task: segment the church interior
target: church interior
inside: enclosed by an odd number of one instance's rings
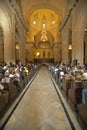
[[[0,23],[0,54],[0,62],[4,62],[8,63],[10,61],[14,63],[20,60],[22,63],[31,62],[51,62],[56,63],[60,61],[61,59],[64,63],[68,64],[71,63],[75,59],[73,58],[78,59],[79,64],[83,65],[87,63],[87,55],[86,50],[87,38],[87,22],[86,18],[87,18],[86,10],[87,5],[86,0],[60,0],[56,0],[55,2],[51,0],[49,1],[44,0],[43,2],[38,0],[38,1],[31,0],[33,1],[27,0],[23,1],[23,0],[7,0],[2,1],[2,0],[0,2],[0,14],[1,18]]]
[[[84,108],[81,104],[81,100],[83,92],[83,86],[87,87],[87,75],[83,76],[83,73],[87,72],[87,0],[47,0],[0,0],[0,83],[1,87],[0,92],[0,109],[1,119],[0,124],[1,130],[25,130],[23,129],[30,130],[58,130],[59,127],[62,130],[77,130],[84,129],[85,125],[87,128],[87,113],[82,113],[82,108],[84,109],[83,111],[87,110],[87,101]],[[25,113],[26,117],[25,122],[23,126],[19,124],[15,125],[20,116],[19,117],[20,112],[22,113],[21,107],[27,103],[28,99],[31,104],[26,108],[28,112],[33,113],[33,110],[30,110],[30,106],[32,109],[36,108],[36,109],[42,105],[40,111],[46,108],[46,105],[49,109],[49,103],[50,101],[50,107],[53,111],[51,113],[53,115],[56,110],[55,116],[55,120],[52,115],[52,119],[48,118],[50,116],[50,108],[49,111],[49,115],[42,114],[44,119],[33,122],[34,118],[27,117],[27,113],[23,109],[23,113]],[[65,99],[57,104],[57,98],[53,88],[49,88],[53,85],[59,95],[58,99],[63,98],[68,96],[67,100],[70,100],[67,102],[72,102],[70,106],[72,109],[72,105],[75,109],[72,113],[78,112],[76,111],[81,111],[81,116],[83,121],[79,120],[81,127],[76,119],[77,117],[75,113],[76,118],[72,117],[71,111],[70,107],[69,109],[70,117],[68,114],[67,118],[72,118],[71,123],[67,121],[66,117],[61,112],[61,118],[58,117],[60,109],[62,111],[62,107],[60,108],[61,104],[64,106],[68,106],[65,100]],[[2,113],[2,109],[7,105],[9,101],[12,97],[11,105],[13,100],[18,98],[22,99],[24,95],[26,102],[20,103],[18,106],[17,112],[13,114],[11,120],[7,123],[7,118],[4,123],[4,117]],[[22,89],[18,94],[19,89],[17,89],[17,93],[11,86],[15,86],[19,87],[18,82],[14,83],[13,78],[13,73],[19,74],[19,72],[15,72],[20,70],[20,79],[15,81],[18,81]],[[58,75],[62,69],[64,73],[64,78],[63,73],[61,74],[62,78]],[[64,111],[63,113],[69,113],[65,111],[69,107],[63,107]],[[2,92],[2,84],[4,85],[5,91]],[[77,84],[77,77],[79,78],[78,82],[80,82],[79,87]],[[33,95],[35,93],[36,99],[32,100]],[[37,93],[39,92],[42,94],[44,99],[41,98],[43,97]],[[30,93],[28,94],[24,94],[26,90]],[[48,103],[42,108],[44,102]],[[7,77],[10,77],[10,81],[7,81]],[[42,99],[40,100],[39,98],[37,103],[36,101],[37,97]],[[69,78],[69,82],[67,84],[67,77]],[[30,124],[26,125],[28,119]],[[53,119],[55,126],[51,123]],[[6,80],[2,80],[5,75]],[[36,117],[34,114],[36,121],[37,119],[38,113]],[[82,76],[82,80],[78,75]],[[33,86],[30,87],[28,91],[28,86]],[[87,90],[86,95],[86,101],[87,99]],[[22,118],[25,116],[23,115],[20,117]],[[55,100],[55,104],[54,104],[53,99]],[[55,105],[56,109],[52,106]],[[66,87],[70,85],[72,87]],[[8,69],[9,71],[9,76],[8,75]],[[21,75],[24,73],[26,75]],[[3,104],[4,100],[6,102]],[[52,89],[53,95],[51,92]],[[47,99],[49,102],[46,102]],[[61,97],[61,93],[63,94]],[[81,106],[77,105],[80,104]]]

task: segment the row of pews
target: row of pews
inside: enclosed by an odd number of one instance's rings
[[[0,90],[0,119],[2,119],[2,118],[6,112],[15,100],[20,94],[26,86],[28,83],[32,78],[34,76],[38,69],[35,69],[31,72],[30,73],[27,77],[26,75],[23,77],[20,76],[19,88],[15,85],[14,84],[14,79],[10,80],[10,83],[3,83],[4,89]]]
[[[73,110],[78,111],[78,113],[84,125],[87,127],[87,94],[86,97],[86,104],[82,104],[82,91],[84,87],[83,86],[83,82],[87,82],[87,81],[83,81],[71,80],[66,80],[64,77],[62,80],[59,78],[53,75],[54,78],[56,83],[58,84],[58,86],[60,89],[62,93]]]

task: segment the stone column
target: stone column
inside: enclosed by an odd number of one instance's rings
[[[84,52],[84,48],[83,50],[84,42],[84,31],[74,31],[73,33],[72,40],[72,44],[73,48],[72,53],[72,58],[75,59],[73,58],[78,59],[79,64],[82,65],[83,65],[83,61],[84,55],[83,56]]]
[[[12,35],[5,35],[4,38],[4,61],[7,63],[11,62],[10,61],[15,63],[15,47],[13,47],[14,45],[10,37]]]
[[[14,28],[15,24],[13,22],[13,17],[15,16],[12,15],[12,11],[10,11],[10,9],[9,8],[10,15],[8,13],[6,9],[8,9],[4,7],[2,2],[0,2],[0,14],[1,12],[0,19],[0,27],[2,28],[3,32],[2,31],[3,35],[3,39],[4,53],[4,57],[3,55],[4,59],[4,62],[8,63],[8,62],[12,61],[10,62],[15,62],[15,52],[14,39],[15,37],[14,32]],[[2,5],[3,8],[1,8]],[[13,27],[12,25],[13,23]]]
[[[23,26],[18,19],[16,27],[17,29],[17,33],[18,31],[16,38],[17,36],[17,41],[19,45],[19,59],[22,64],[26,63],[25,62],[25,43],[26,31],[23,27]]]
[[[25,43],[19,43],[19,60],[22,61],[20,62],[24,64],[25,62]]]
[[[68,64],[69,60],[68,51],[69,37],[69,29],[68,28],[64,28],[62,34],[62,62],[65,62],[63,63]]]

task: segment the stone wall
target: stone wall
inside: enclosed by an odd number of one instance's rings
[[[24,22],[20,14],[19,8],[18,10],[17,6],[18,7],[16,4],[15,0],[10,2],[9,0],[1,0],[0,3],[0,26],[2,30],[3,36],[3,49],[4,47],[3,61],[7,63],[11,61],[11,62],[15,62],[16,61],[15,56],[15,43],[17,39],[16,38],[16,23],[18,26],[18,30],[20,30],[20,36],[17,37],[21,40],[18,42],[22,43],[22,47],[24,51],[24,47],[23,44],[25,44],[25,33],[27,29],[26,28],[24,25]],[[22,63],[23,62],[25,62],[25,58],[22,58]],[[21,56],[24,56],[22,55],[21,55],[22,54],[24,53],[22,52],[21,51],[20,57],[21,60]],[[17,18],[19,19],[17,22]],[[0,62],[2,62],[1,60]],[[20,18],[19,16],[20,15]]]
[[[63,57],[64,62],[67,63],[68,59],[68,57],[67,42],[69,42],[69,34],[68,36],[70,28],[72,32],[72,62],[74,58],[78,59],[78,61],[82,66],[84,63],[84,29],[87,28],[87,1],[85,0],[79,0],[77,4],[76,3],[76,7],[74,7],[69,19],[65,25],[63,29],[63,33],[64,35],[62,37],[63,41],[62,42],[64,47],[65,47],[64,44],[66,44],[66,46],[65,50],[63,49],[64,51],[62,52],[64,52],[62,57]],[[69,24],[70,23],[72,24]]]

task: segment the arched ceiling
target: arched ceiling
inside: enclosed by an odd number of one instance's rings
[[[70,1],[71,0],[47,0],[49,1],[45,0],[17,0],[17,1],[20,5],[23,15],[23,16],[28,27],[29,31],[27,34],[27,41],[34,41],[34,37],[38,34],[40,34],[37,32],[42,32],[43,28],[45,29],[45,32],[49,32],[51,33],[53,38],[54,38],[54,42],[58,42],[58,38],[60,37],[60,33],[58,32],[58,28],[59,28],[61,24],[65,14]]]
[[[45,0],[17,0],[18,2],[18,4],[19,2],[23,13],[24,18],[27,20],[27,19],[31,13],[38,9],[42,9],[46,8],[51,9],[54,11],[62,18],[64,17],[66,10],[71,0],[54,0],[56,1],[52,0],[47,0],[49,1]]]
[[[61,20],[59,16],[53,11],[49,9],[39,9],[35,11],[28,17],[27,22],[27,24],[29,28],[29,32],[27,34],[27,41],[33,41],[35,36],[37,35],[40,30],[40,32],[44,32],[43,36],[44,35],[47,35],[44,33],[48,33],[48,31],[52,34],[55,40],[57,39],[58,29],[59,25],[61,24]],[[39,35],[38,36],[39,38]]]
[[[59,22],[61,21],[59,16],[53,11],[49,9],[39,9],[35,11],[28,17],[27,21],[28,25],[31,25],[31,27],[36,29],[39,30],[41,29],[42,31],[43,25],[44,24],[46,24],[46,29],[48,30],[53,28],[53,26],[55,26],[61,23]],[[34,23],[35,22],[37,23]]]

